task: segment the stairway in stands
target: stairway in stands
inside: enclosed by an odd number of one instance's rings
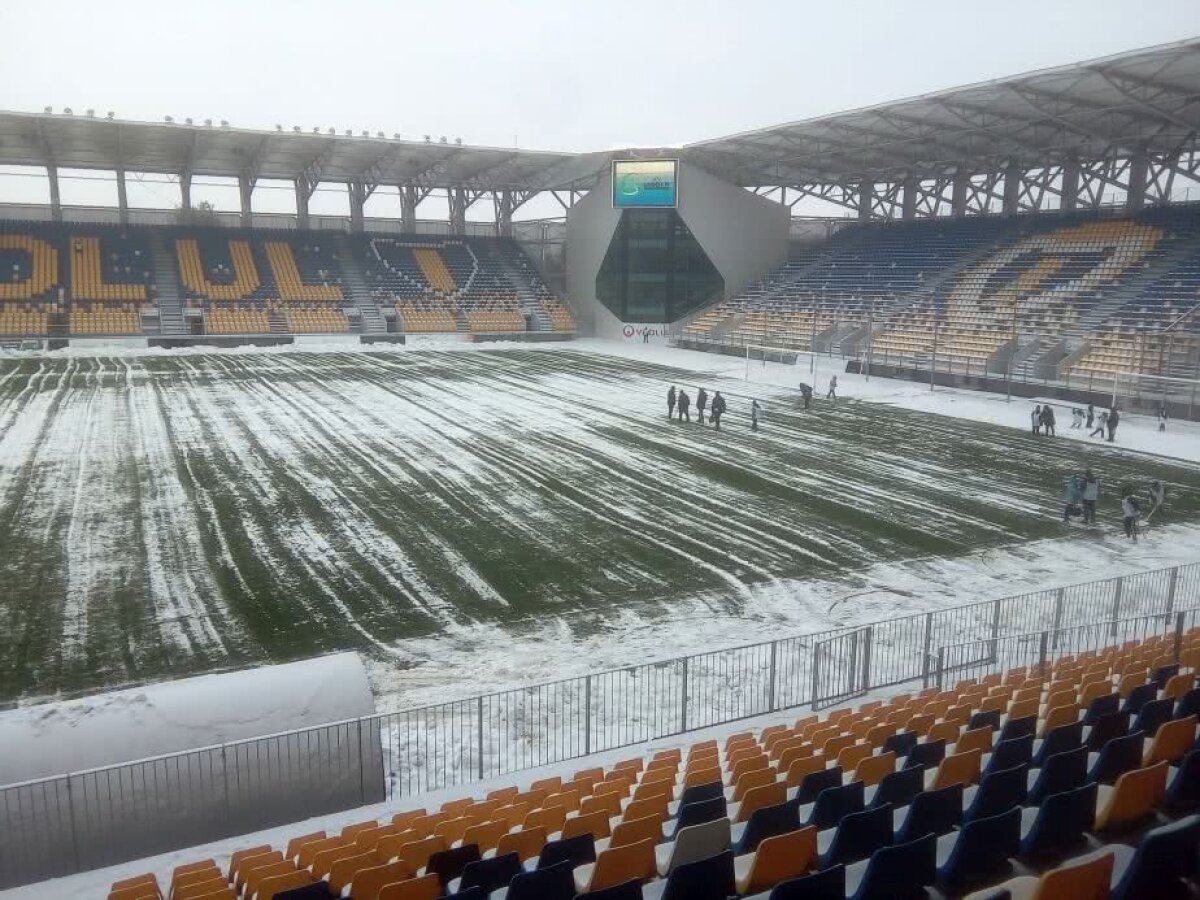
[[[360,313],[361,321],[361,330],[363,334],[382,334],[387,332],[386,323],[364,278],[363,273],[349,241],[344,234],[338,233],[335,238],[339,257],[342,262],[341,269],[343,292],[349,304],[356,306]]]
[[[174,260],[174,245],[165,238],[162,230],[153,227],[149,232],[150,247],[154,262],[154,274],[158,297],[157,303],[159,311],[160,333],[165,336],[181,336],[187,333],[182,304],[182,288]]]

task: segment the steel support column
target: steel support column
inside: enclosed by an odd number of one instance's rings
[[[1146,194],[1148,169],[1148,160],[1146,151],[1142,150],[1131,155],[1129,162],[1126,206],[1129,211],[1138,211],[1144,206]]]
[[[466,235],[466,211],[467,205],[466,190],[460,187],[449,189],[449,223],[451,233],[457,235]]]
[[[298,227],[306,230],[309,226],[309,200],[311,195],[307,184],[302,177],[294,179],[294,189],[297,220]]]
[[[49,163],[46,168],[49,187],[52,215],[52,219],[57,222],[62,222],[62,214],[60,194],[60,185],[58,175],[57,166]]]
[[[902,203],[901,218],[904,220],[910,220],[915,219],[916,213],[917,198],[919,190],[919,185],[916,178],[912,176],[909,176],[904,179],[902,189]]]
[[[179,178],[181,205],[181,209],[185,211],[190,211],[192,207],[191,196],[192,176],[190,172],[181,172]]]
[[[953,175],[951,201],[952,213],[953,217],[962,217],[966,214],[969,183],[969,176],[965,171],[959,170]]]
[[[857,214],[860,221],[870,220],[874,190],[874,184],[869,180],[865,180],[859,183],[857,205]]]
[[[1005,167],[1004,176],[1004,183],[1002,201],[1002,211],[1004,215],[1009,216],[1015,215],[1018,211],[1018,202],[1020,194],[1022,171],[1019,165],[1015,162],[1011,162]]]
[[[1077,206],[1080,183],[1080,165],[1077,157],[1071,156],[1064,161],[1062,168],[1060,192],[1060,209],[1065,210],[1074,210]]]
[[[418,199],[416,185],[399,185],[399,192],[401,207],[401,214],[402,232],[411,234],[416,232],[417,211]]]
[[[123,224],[128,224],[128,210],[127,187],[125,174],[125,170],[122,168],[115,170],[117,190],[119,221]]]
[[[252,227],[252,195],[254,187],[254,182],[248,175],[244,174],[238,178],[240,200],[241,222],[243,227]]]
[[[507,238],[512,237],[512,219],[514,208],[514,200],[512,191],[507,189],[499,192],[497,207],[496,225],[498,236]]]
[[[349,198],[350,222],[351,231],[361,233],[364,229],[364,208],[366,200],[371,194],[369,187],[361,182],[349,182],[347,186]]]

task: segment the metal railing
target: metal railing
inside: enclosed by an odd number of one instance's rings
[[[905,616],[860,627],[839,628],[590,674],[391,714],[379,715],[0,787],[0,888],[103,866],[354,807],[412,796],[804,705],[822,708],[877,688],[931,678],[936,672],[938,648],[964,642],[997,646],[1039,630],[1055,631],[1134,617],[1173,618],[1177,610],[1200,606],[1200,563],[1174,567]]]

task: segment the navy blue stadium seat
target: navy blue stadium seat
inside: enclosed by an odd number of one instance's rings
[[[823,869],[838,864],[850,864],[867,858],[878,849],[892,843],[892,822],[893,808],[886,804],[873,809],[845,816],[835,829],[818,834],[819,868]]]
[[[1178,900],[1193,896],[1186,881],[1196,875],[1197,858],[1200,853],[1200,816],[1193,815],[1173,823],[1150,830],[1139,841],[1136,850],[1121,846],[1114,847],[1115,859],[1111,898],[1117,900]]]
[[[835,827],[846,816],[864,810],[864,789],[863,782],[857,781],[848,785],[833,787],[821,791],[803,824],[823,829]]]
[[[767,900],[844,900],[846,887],[846,867],[839,865],[803,877],[786,881],[774,886]]]
[[[1196,714],[1200,715],[1200,687],[1189,690],[1179,700],[1174,712],[1174,718],[1183,718],[1189,715]]]
[[[941,835],[949,833],[962,822],[964,787],[960,782],[941,789],[922,792],[912,801],[902,822],[896,829],[895,840],[897,844],[907,843],[925,834]],[[894,818],[899,819],[903,812],[898,810]]]
[[[1164,688],[1168,680],[1179,673],[1180,666],[1176,663],[1165,665],[1156,669],[1152,676],[1152,680],[1157,686],[1160,689]]]
[[[1083,723],[1088,726],[1095,725],[1102,717],[1119,712],[1120,697],[1116,692],[1094,698],[1089,704],[1083,718]]]
[[[444,891],[450,881],[460,877],[468,864],[480,860],[481,856],[478,846],[474,844],[470,844],[433,853],[429,858],[426,867],[427,872],[437,873]]]
[[[963,814],[963,821],[968,822],[978,819],[991,817],[1023,804],[1028,794],[1028,782],[1029,766],[1021,764],[1007,769],[990,772],[982,777],[978,786],[968,789],[963,796],[967,806]]]
[[[724,784],[719,781],[706,784],[689,786],[684,789],[679,800],[679,808],[695,803],[724,797]]]
[[[274,894],[275,900],[329,900],[335,896],[331,891],[327,883],[324,881]]]
[[[984,711],[978,711],[972,714],[967,727],[968,730],[973,730],[977,728],[989,726],[994,730],[1001,728],[1002,714],[997,710],[988,710]]]
[[[481,887],[486,893],[508,885],[512,879],[524,871],[518,853],[513,852],[504,855],[479,860],[469,863],[464,867],[458,889],[459,893],[473,887]]]
[[[1153,682],[1148,682],[1132,689],[1120,708],[1120,712],[1136,715],[1141,709],[1145,705],[1157,697],[1158,685]]]
[[[895,752],[897,759],[906,757],[919,740],[916,732],[907,731],[894,734],[887,737],[882,748],[882,752]]]
[[[981,775],[985,776],[993,771],[1006,770],[1018,765],[1031,763],[1033,754],[1034,738],[1031,734],[996,743]]]
[[[784,803],[757,809],[752,812],[734,847],[736,855],[742,855],[755,851],[763,840],[799,829],[801,825],[799,815],[799,800],[789,800]]]
[[[1019,854],[1021,833],[1021,810],[1016,806],[995,816],[969,820],[959,832],[938,838],[938,884],[950,893],[960,894],[1009,876],[1013,870],[1010,858]]]
[[[576,893],[573,875],[573,867],[570,861],[564,860],[556,864],[530,872],[523,872],[514,877],[509,886],[505,900],[573,900]]]
[[[1074,749],[1055,754],[1047,758],[1040,769],[1032,770],[1029,775],[1031,781],[1026,802],[1030,805],[1039,805],[1049,796],[1079,788],[1087,781],[1087,747],[1080,746]]]
[[[661,900],[724,900],[736,894],[733,850],[728,850],[714,856],[674,867],[662,888]],[[657,888],[657,883],[652,883],[651,888]]]
[[[566,861],[575,867],[588,863],[595,862],[596,858],[594,837],[589,833],[563,839],[548,841],[543,847],[538,857],[537,869],[544,869]]]
[[[1090,759],[1091,765],[1087,775],[1087,780],[1108,784],[1113,784],[1121,774],[1141,766],[1143,754],[1143,742],[1145,735],[1138,730],[1122,737],[1116,737],[1108,741],[1099,752]]]
[[[1085,834],[1093,827],[1099,786],[1094,781],[1074,790],[1054,794],[1046,798],[1039,807],[1022,810],[1022,835],[1019,857],[1024,861],[1047,863],[1060,859],[1085,844]]]
[[[924,790],[924,770],[920,766],[898,770],[885,775],[875,789],[870,804],[872,808],[887,803],[897,808],[909,805],[915,797]]]
[[[727,817],[727,803],[723,794],[711,799],[689,804],[680,808],[676,819],[675,828],[676,833],[686,827],[705,823]]]
[[[1200,750],[1194,749],[1185,755],[1177,769],[1173,767],[1162,806],[1163,810],[1171,815],[1178,816],[1200,812]]]
[[[1036,734],[1037,716],[1032,715],[1016,719],[1010,719],[1005,722],[994,743],[999,743]]]
[[[877,850],[868,861],[847,867],[847,900],[911,900],[927,897],[927,888],[936,881],[936,838],[932,833],[915,839]]]
[[[1086,740],[1086,745],[1089,751],[1098,752],[1109,740],[1128,734],[1128,725],[1130,717],[1127,713],[1117,712],[1101,716],[1091,725]]]
[[[923,768],[929,768],[937,766],[945,757],[945,740],[938,740],[930,742],[922,742],[913,747],[905,761],[905,767],[919,766]]]
[[[1036,750],[1031,763],[1035,766],[1042,766],[1051,755],[1083,746],[1083,721],[1058,726],[1047,733]]]
[[[1153,700],[1143,705],[1132,725],[1131,729],[1152,737],[1161,725],[1173,718],[1174,701],[1168,698],[1159,700]]]
[[[841,786],[843,774],[840,766],[834,766],[829,768],[807,774],[802,781],[795,796],[802,804],[813,803],[822,792],[829,788]]]

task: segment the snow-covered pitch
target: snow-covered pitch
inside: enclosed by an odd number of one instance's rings
[[[63,354],[0,357],[0,699],[26,699],[351,648],[367,652],[385,708],[475,691],[813,628],[962,602],[1186,559],[1200,518],[1199,440],[1182,425],[1160,440],[1130,416],[1114,445],[1068,439],[1069,414],[1061,413],[1058,439],[1034,438],[1026,427],[1030,405],[841,374],[840,400],[823,399],[830,364],[762,367],[704,353],[581,342],[564,346],[352,351]],[[1139,550],[1119,543],[1116,488],[1153,479],[1167,481],[1171,507]],[[1060,478],[1089,465],[1108,485],[1097,530],[1061,525]],[[730,408],[721,428],[667,421],[666,392],[670,385],[723,391]],[[819,389],[810,411],[800,408],[797,382],[812,379]],[[765,407],[760,431],[750,431],[750,397]],[[1124,451],[1129,442],[1174,458]]]

